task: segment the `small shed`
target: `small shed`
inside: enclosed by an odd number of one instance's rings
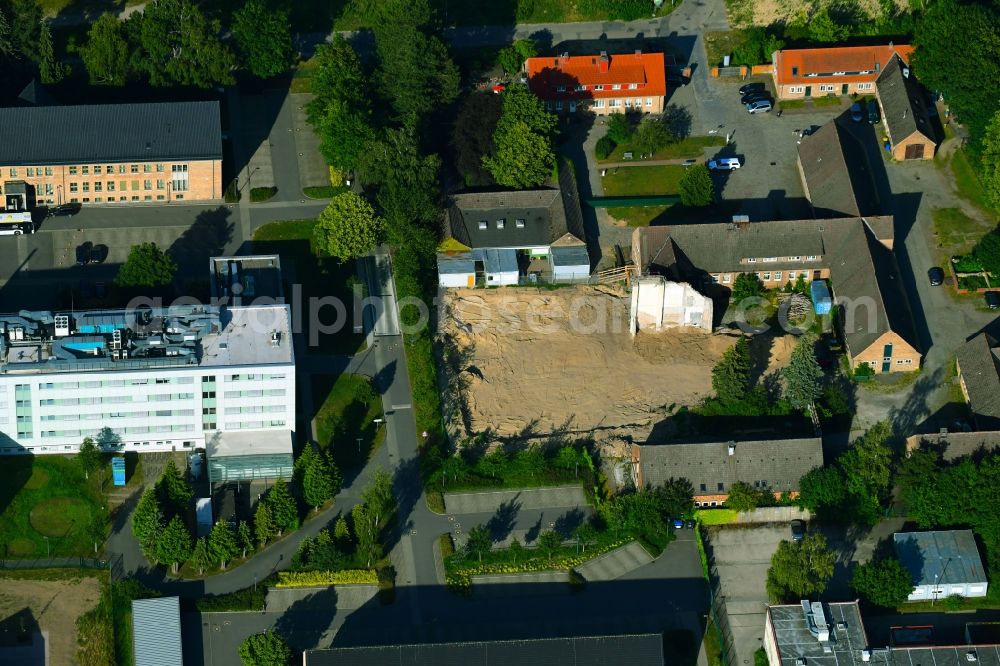
[[[815,280],[810,283],[810,289],[811,299],[814,306],[814,310],[817,315],[825,315],[830,314],[832,307],[832,300],[829,289],[824,280]]]
[[[133,645],[135,666],[183,666],[183,660],[179,604],[179,597],[165,597],[153,599],[135,600],[132,603],[133,637]]]
[[[911,573],[915,588],[908,597],[908,601],[934,600],[956,595],[963,597],[986,597],[988,582],[973,532],[969,530],[894,533],[894,543],[897,556],[905,568]]]
[[[452,288],[475,287],[475,261],[470,252],[451,254],[439,254],[437,258],[439,281],[439,287]]]
[[[550,259],[552,267],[552,275],[555,281],[586,280],[590,274],[590,259],[586,246],[581,244],[569,246],[552,246],[550,253]]]
[[[509,286],[518,284],[519,270],[516,250],[505,248],[487,248],[485,249],[474,249],[472,255],[476,262],[481,262],[483,272],[485,276],[486,286]]]

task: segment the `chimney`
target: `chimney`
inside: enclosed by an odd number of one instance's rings
[[[637,56],[641,56],[642,54],[642,50],[640,49],[636,49],[633,53]]]
[[[910,69],[907,67],[903,67],[902,69],[902,73],[904,77],[905,78],[909,78],[910,73]]]
[[[598,63],[598,68],[600,73],[608,73],[610,64],[610,59],[606,51],[601,51]]]
[[[736,443],[734,442],[730,442],[728,446],[728,456],[733,456],[735,453]]]

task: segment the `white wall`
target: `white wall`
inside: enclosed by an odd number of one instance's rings
[[[581,265],[553,266],[552,272],[554,279],[582,279],[588,277],[590,272],[589,264]]]
[[[909,601],[926,601],[934,599],[939,601],[948,597],[956,595],[969,598],[974,597],[986,597],[988,589],[988,585],[985,581],[981,583],[965,584],[948,584],[938,585],[936,588],[932,585],[924,585],[916,586],[908,598]]]
[[[446,288],[464,288],[470,286],[470,280],[474,279],[474,273],[439,273],[439,286]]]
[[[519,275],[517,271],[509,271],[507,272],[486,273],[486,286],[517,286]]]

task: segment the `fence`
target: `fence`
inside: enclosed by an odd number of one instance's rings
[[[9,570],[19,570],[63,568],[112,569],[112,561],[81,557],[71,558],[48,558],[26,559],[0,559],[0,569]],[[120,559],[114,563],[120,565]]]
[[[725,597],[721,592],[721,584],[718,572],[714,565],[710,565],[709,585],[710,603],[710,614],[716,629],[721,655],[721,662],[723,666],[738,666],[738,659],[735,647],[735,643],[729,619]]]

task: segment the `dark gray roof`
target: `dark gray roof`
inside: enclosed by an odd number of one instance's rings
[[[664,666],[663,636],[659,634],[633,635],[522,640],[344,648],[305,651],[304,666],[604,666],[608,664],[623,666]]]
[[[807,184],[810,202],[817,217],[867,216],[879,214],[879,202],[872,175],[872,171],[863,147],[847,128],[837,121],[830,121],[811,135],[804,138],[798,146],[798,153],[803,175]]]
[[[674,242],[674,253],[680,252],[696,267],[711,270],[710,266],[725,266],[719,270],[750,270],[758,268],[770,268],[773,264],[742,264],[741,260],[747,258],[802,256],[823,256],[828,254],[822,233],[817,232],[822,226],[813,220],[798,221],[774,221],[765,223],[719,224],[697,224],[672,226],[669,233]]]
[[[1000,360],[998,356],[997,341],[985,333],[981,333],[958,348],[956,355],[960,374],[966,390],[970,407],[977,427],[981,430],[1000,430]]]
[[[575,241],[582,246],[584,234],[578,200],[574,193],[564,189],[548,189],[454,194],[445,213],[444,238],[450,237],[471,248],[495,248],[546,247],[563,238],[563,244]],[[497,228],[499,220],[503,220],[503,229]],[[480,229],[481,221],[486,223],[486,229]],[[523,221],[523,227],[518,228],[518,219]]]
[[[940,451],[943,460],[950,462],[966,457],[976,455],[981,452],[991,452],[996,449],[1000,448],[1000,430],[987,430],[979,432],[965,432],[939,433],[916,435],[908,439],[908,450],[910,441],[917,440],[922,448]]]
[[[876,90],[891,143],[895,145],[915,133],[919,133],[934,142],[934,135],[923,90],[916,80],[912,70],[896,55],[888,62],[876,81]]]
[[[893,537],[896,554],[902,564],[910,573],[916,586],[934,584],[967,584],[986,583],[987,579],[973,532],[969,530],[948,530],[923,532],[895,533]]]
[[[140,161],[222,159],[220,110],[218,101],[138,104],[24,107],[0,109],[0,165],[20,166]]]
[[[588,252],[586,246],[582,245],[576,245],[574,246],[555,246],[551,248],[550,256],[554,266],[587,266],[589,270],[590,261]]]
[[[777,492],[797,491],[800,478],[811,469],[823,466],[822,440],[817,438],[700,442],[638,445],[642,484],[657,486],[670,478],[686,478],[693,484],[696,495],[718,493],[721,482],[725,493],[737,481],[753,484],[763,481],[766,486]]]
[[[178,597],[164,597],[154,599],[136,600],[132,601],[133,645],[136,666],[183,666],[179,603]]]

